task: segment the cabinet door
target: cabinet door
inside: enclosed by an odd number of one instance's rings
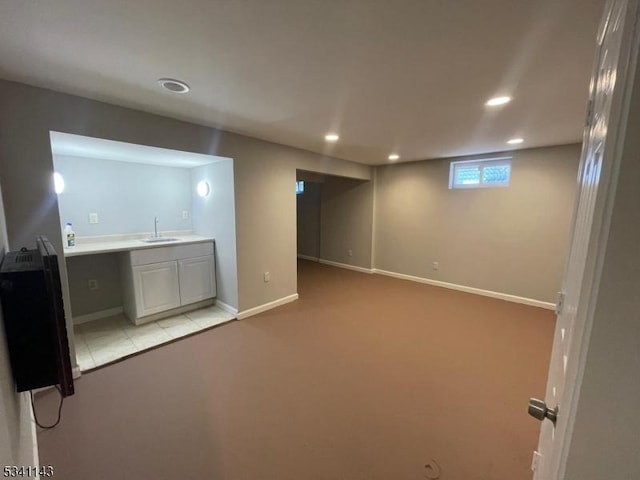
[[[207,256],[178,260],[181,306],[214,297],[216,293],[214,273],[214,258],[211,254]]]
[[[140,317],[156,313],[175,308],[180,306],[180,301],[177,264],[174,260],[170,262],[166,262],[133,267],[133,272],[137,317]]]

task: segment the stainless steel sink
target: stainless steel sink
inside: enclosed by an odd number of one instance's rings
[[[141,240],[142,242],[149,243],[172,242],[181,240],[179,238],[167,237],[152,237],[145,239]]]

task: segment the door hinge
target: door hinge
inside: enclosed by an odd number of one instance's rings
[[[555,310],[556,315],[560,315],[562,314],[565,300],[565,293],[563,292],[558,292],[556,305]]]

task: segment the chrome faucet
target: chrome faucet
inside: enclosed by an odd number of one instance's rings
[[[154,219],[154,238],[159,238],[160,236],[158,232],[158,225],[159,221],[157,216],[155,216]]]

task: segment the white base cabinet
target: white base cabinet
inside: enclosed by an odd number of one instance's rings
[[[178,270],[180,298],[181,306],[214,297],[216,293],[215,289],[214,266],[213,254],[207,256],[178,260]]]
[[[214,298],[216,294],[214,249],[213,242],[135,250],[123,253],[121,257],[121,271],[123,283],[124,310],[128,318],[136,324],[143,323],[145,317]]]
[[[136,306],[136,316],[140,317],[153,314],[181,306],[181,302],[178,269],[176,261],[138,266],[133,267],[134,294]]]

